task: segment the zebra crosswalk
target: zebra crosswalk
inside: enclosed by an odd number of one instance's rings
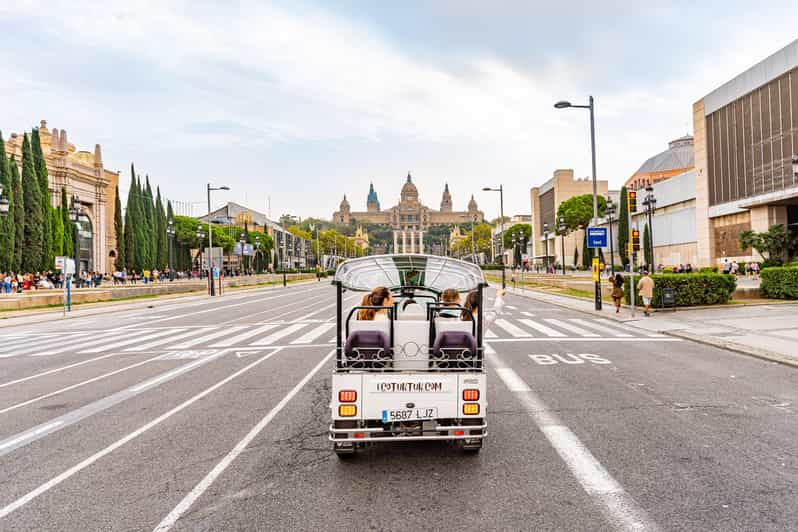
[[[119,328],[88,334],[67,333],[58,338],[51,335],[29,336],[7,336],[0,340],[0,359],[15,356],[52,356],[68,353],[86,354],[163,352],[190,349],[237,348],[256,348],[282,345],[296,347],[334,344],[335,323],[330,321],[304,320],[298,321],[245,324],[231,326],[204,326]],[[485,334],[486,341],[539,341],[548,339],[552,341],[590,340],[615,341],[642,339],[666,339],[662,334],[628,327],[604,318],[541,318],[501,316]]]

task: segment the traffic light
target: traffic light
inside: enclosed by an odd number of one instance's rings
[[[632,229],[632,248],[634,252],[636,252],[640,251],[640,231],[636,229]]]
[[[637,206],[636,191],[629,191],[628,194],[628,209],[629,213],[633,213],[637,211]]]

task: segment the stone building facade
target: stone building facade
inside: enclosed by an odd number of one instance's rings
[[[472,195],[466,211],[454,211],[448,183],[445,185],[439,210],[435,210],[422,204],[419,199],[419,193],[409,172],[400,193],[400,200],[398,204],[385,210],[381,209],[377,195],[372,183],[367,199],[367,211],[353,212],[345,195],[338,210],[332,214],[332,220],[337,223],[348,224],[352,221],[390,226],[393,231],[393,252],[412,253],[424,253],[423,235],[426,230],[432,225],[453,225],[470,222],[484,222],[484,213],[478,209],[477,203]]]
[[[120,173],[107,170],[103,164],[101,146],[95,143],[94,152],[77,150],[75,145],[69,142],[66,129],[48,129],[46,121],[42,120],[39,127],[40,140],[49,175],[49,188],[51,204],[56,207],[60,205],[62,188],[66,189],[67,197],[77,196],[85,214],[79,220],[80,226],[80,270],[85,271],[98,271],[109,273],[114,271],[117,253],[114,223],[115,194]],[[15,155],[17,163],[21,165],[23,134],[12,133],[6,144],[7,156]]]
[[[696,181],[696,206],[698,261],[700,265],[715,265],[726,260],[742,261],[761,258],[754,250],[739,248],[739,235],[743,230],[766,231],[772,224],[782,224],[798,233],[798,174],[792,162],[798,157],[798,39],[705,96],[693,105]]]

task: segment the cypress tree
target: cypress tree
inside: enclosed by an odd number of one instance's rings
[[[9,165],[12,184],[13,196],[11,200],[14,205],[13,214],[14,242],[14,250],[10,266],[12,271],[19,273],[21,269],[23,246],[25,221],[24,200],[21,180],[17,163],[14,155],[12,155]]]
[[[128,270],[139,270],[139,260],[136,256],[136,211],[137,213],[136,204],[137,186],[134,167],[131,163],[131,182],[127,199],[127,206],[125,216],[124,247],[125,245],[125,265]]]
[[[592,268],[592,255],[591,250],[588,246],[587,239],[587,231],[585,228],[583,231],[582,258],[582,265],[586,268]]]
[[[64,228],[60,208],[50,208],[50,219],[52,231],[51,248],[50,253],[52,257],[65,255],[64,250]]]
[[[578,248],[575,246],[574,250],[573,263],[574,268],[576,268],[578,264],[579,256]]]
[[[62,187],[61,192],[61,203],[59,209],[61,217],[61,224],[63,228],[63,240],[62,249],[64,256],[74,257],[74,227],[69,216],[69,210],[70,206],[65,187]]]
[[[166,214],[163,205],[159,187],[157,189],[155,204],[154,229],[155,235],[154,241],[156,244],[156,267],[160,270],[164,270],[168,263],[168,241],[166,231],[167,227],[166,218]]]
[[[618,220],[617,242],[618,246],[618,251],[624,266],[629,265],[629,259],[627,245],[629,240],[628,223],[628,214],[627,189],[624,185],[621,189],[619,197],[620,205]]]
[[[42,213],[41,196],[41,188],[34,167],[34,160],[30,142],[26,132],[23,139],[22,172],[22,183],[24,202],[24,231],[21,268],[25,272],[34,272],[40,269],[43,259],[43,229],[44,221]]]
[[[143,208],[142,210],[145,222],[144,226],[145,230],[144,234],[145,254],[146,259],[145,266],[149,270],[157,267],[157,236],[155,233],[155,217],[153,196],[148,175],[145,175],[145,187],[143,190]]]
[[[119,188],[117,184],[115,191],[114,225],[116,237],[116,252],[117,254],[115,264],[116,270],[122,270],[126,268],[125,251],[125,241],[124,228],[122,214],[121,200],[119,194]]]
[[[7,272],[11,270],[12,260],[14,249],[14,239],[15,235],[14,226],[14,202],[13,185],[11,169],[11,163],[6,157],[4,140],[0,131],[0,182],[3,188],[3,195],[9,202],[9,210],[8,215],[4,218],[0,219],[0,272]]]
[[[650,271],[652,271],[654,261],[651,246],[651,238],[650,231],[648,223],[644,223],[643,240],[642,244],[644,252],[645,261]]]
[[[46,163],[41,146],[40,137],[38,128],[34,128],[32,132],[31,141],[31,145],[34,163],[34,168],[39,185],[41,197],[40,202],[40,206],[43,222],[41,228],[42,255],[41,262],[39,269],[43,271],[51,270],[54,266],[53,262],[54,258],[51,255],[52,242],[51,211],[51,202],[49,190],[49,178]]]

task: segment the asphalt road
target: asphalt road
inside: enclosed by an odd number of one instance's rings
[[[481,454],[467,456],[441,442],[391,444],[367,449],[351,461],[338,461],[327,439],[329,388],[334,330],[334,291],[331,285],[311,283],[286,288],[231,292],[219,298],[195,297],[135,305],[125,310],[71,319],[7,320],[0,324],[0,530],[410,530],[414,529],[549,530],[798,530],[798,371],[784,366],[632,328],[537,301],[508,295],[505,313],[490,330],[488,436]]]

